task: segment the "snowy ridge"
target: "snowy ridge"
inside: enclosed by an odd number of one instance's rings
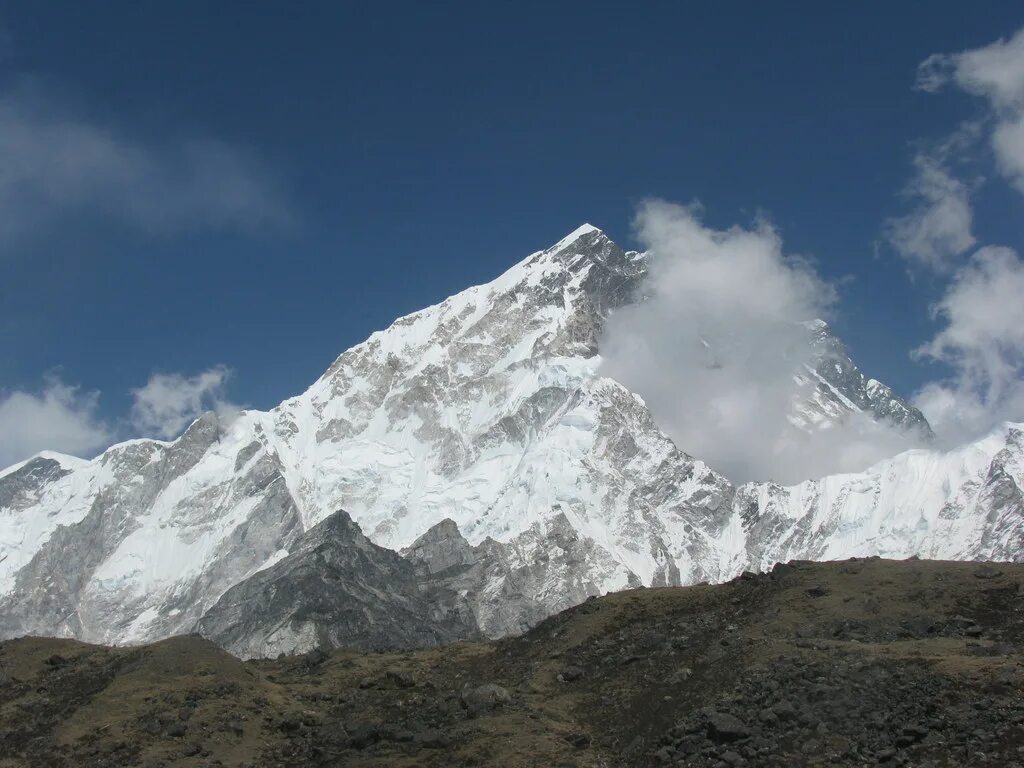
[[[962,557],[991,552],[1017,558],[1023,455],[1018,425],[955,452],[911,451],[856,475],[837,476],[788,488],[763,483],[736,488],[702,462],[681,452],[660,430],[640,398],[599,372],[598,340],[607,312],[637,299],[646,273],[646,256],[622,251],[599,230],[587,224],[546,250],[536,252],[495,279],[405,317],[339,356],[310,389],[267,412],[247,411],[226,423],[207,413],[174,442],[137,440],[114,446],[91,462],[46,453],[0,473],[0,633],[61,634],[102,642],[138,642],[191,630],[226,591],[283,560],[304,533],[343,508],[374,543],[394,549],[408,547],[432,527],[451,521],[480,559],[469,596],[481,628],[498,635],[593,594],[637,584],[673,584],[726,579],[744,568],[763,567],[778,559],[876,554]],[[824,322],[807,324],[819,363],[801,374],[815,382],[812,397],[790,417],[815,425],[856,412],[927,430],[923,417],[883,385],[862,375]],[[530,583],[528,597],[515,584]]]
[[[723,542],[723,548],[732,548],[734,562],[758,570],[794,558],[826,560],[875,555],[898,559],[913,556],[949,560],[974,559],[1017,560],[1023,558],[1021,535],[1024,518],[1021,491],[1024,486],[1024,425],[1009,423],[982,440],[948,451],[909,450],[859,473],[836,475],[790,487],[767,484],[752,484],[739,487],[734,505],[744,532],[737,542]],[[992,497],[997,486],[1003,498]]]

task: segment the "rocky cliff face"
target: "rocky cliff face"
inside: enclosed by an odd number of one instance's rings
[[[104,642],[127,642],[139,637],[158,637],[188,631],[220,594],[289,548],[304,529],[276,458],[261,447],[228,450],[223,426],[214,414],[206,414],[173,443],[134,441],[113,447],[91,463],[55,459],[62,471],[48,470],[57,479],[46,482],[37,471],[32,477],[43,484],[26,487],[25,470],[37,460],[0,478],[0,488],[19,483],[21,496],[36,494],[43,500],[12,517],[5,509],[3,543],[9,557],[2,562],[4,598],[0,599],[0,623],[6,634],[64,635]]]
[[[401,553],[419,566],[421,583],[434,593],[463,595],[484,636],[499,637],[521,633],[550,614],[577,604],[601,593],[601,575],[620,571],[621,565],[591,539],[581,535],[565,515],[558,515],[542,526],[537,525],[505,544],[488,538],[476,546],[470,545],[450,518],[438,523]],[[642,580],[630,571],[625,576],[628,587],[644,586]]]
[[[477,637],[479,633],[473,614],[460,595],[418,580],[415,566],[393,551],[372,544],[344,511],[338,511],[299,537],[287,557],[227,590],[198,623],[195,630],[241,658],[263,657],[309,651],[316,648],[353,647],[378,650],[421,647]]]
[[[294,558],[318,524],[344,508],[376,546],[405,550],[439,603],[454,606],[448,592],[462,593],[482,631],[491,636],[516,631],[587,596],[637,585],[723,581],[743,569],[793,557],[839,557],[851,554],[981,556],[990,551],[1017,558],[1022,472],[1017,426],[956,452],[911,451],[867,471],[789,487],[755,483],[740,488],[671,442],[638,396],[600,373],[598,341],[607,312],[641,298],[647,257],[622,251],[600,231],[586,225],[495,279],[406,317],[342,354],[310,389],[268,412],[247,411],[227,423],[208,413],[174,443],[140,440],[118,445],[90,462],[49,453],[0,473],[0,632],[66,635],[102,642],[140,642],[190,630],[238,584],[285,617],[269,595],[281,574],[307,574]],[[926,431],[924,417],[884,386],[862,374],[824,323],[808,324],[808,342],[816,349],[816,365],[793,374],[816,379],[811,398],[794,406],[793,422],[816,424],[854,412]],[[228,622],[248,626],[273,650],[260,616],[233,615]],[[317,621],[294,636],[322,637]]]
[[[843,342],[834,335],[828,325],[819,319],[806,324],[815,365],[798,374],[813,383],[813,391],[807,402],[797,409],[793,419],[794,423],[808,426],[841,419],[848,413],[864,413],[877,421],[889,424],[904,430],[915,432],[925,439],[933,438],[930,426],[921,412],[894,393],[889,387],[874,379],[866,377],[855,364]]]

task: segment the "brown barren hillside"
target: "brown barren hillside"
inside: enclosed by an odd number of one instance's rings
[[[1024,565],[863,559],[828,563],[793,563],[722,585],[638,590],[608,595],[552,617],[522,637],[387,654],[340,651],[242,663],[199,637],[181,637],[143,647],[104,648],[66,640],[26,638],[0,644],[0,767],[29,766],[516,766],[834,766],[839,765],[1024,766]]]

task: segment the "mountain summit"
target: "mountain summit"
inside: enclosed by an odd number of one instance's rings
[[[308,390],[267,412],[247,411],[227,423],[207,413],[174,442],[136,440],[113,446],[91,462],[48,453],[0,473],[0,632],[63,635],[107,643],[143,642],[212,625],[239,647],[256,647],[224,625],[225,615],[240,626],[263,626],[258,617],[238,615],[242,600],[200,623],[227,593],[266,595],[282,575],[310,572],[297,553],[312,552],[306,533],[343,509],[376,547],[406,550],[434,587],[463,595],[480,630],[492,636],[511,632],[592,595],[631,586],[720,581],[779,560],[857,555],[1016,556],[1024,458],[1018,426],[954,453],[910,451],[860,474],[838,476],[789,488],[762,483],[738,487],[666,437],[639,397],[600,372],[599,342],[604,319],[618,307],[641,300],[648,256],[624,251],[599,230],[586,224],[544,251],[536,252],[494,280],[403,318],[342,354]],[[817,423],[855,411],[903,425],[927,425],[919,413],[880,383],[863,375],[825,324],[808,325],[818,365],[799,374],[815,379],[812,396],[793,417]],[[318,629],[286,635],[293,640],[255,643],[276,650],[300,649]],[[462,557],[455,571],[432,572],[439,546]],[[375,589],[387,588],[380,574],[402,571],[382,560],[367,566]],[[449,629],[429,617],[423,632],[443,637]],[[403,570],[401,594],[418,607]]]

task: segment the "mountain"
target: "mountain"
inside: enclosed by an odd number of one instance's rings
[[[733,505],[739,536],[731,543],[733,568],[762,570],[793,558],[823,560],[873,556],[904,558],[917,556],[934,559],[1015,561],[1024,559],[1024,424],[1007,424],[988,437],[951,451],[911,450],[881,462],[863,472],[831,476],[788,488],[769,483],[743,485],[735,493]]]
[[[934,437],[930,426],[921,412],[894,393],[889,387],[874,379],[867,378],[854,363],[846,347],[823,320],[815,320],[807,323],[809,342],[816,364],[797,373],[798,380],[814,385],[811,396],[796,408],[790,419],[793,423],[804,428],[840,421],[850,413],[862,413],[876,420],[916,433],[926,439]]]
[[[537,524],[508,543],[499,542],[489,537],[476,546],[470,544],[451,519],[442,520],[401,553],[419,566],[421,584],[465,597],[482,632],[490,638],[519,634],[549,615],[577,604],[600,591],[599,576],[616,571],[619,566],[610,555],[591,539],[582,535],[564,513],[558,513],[542,524]],[[636,587],[644,585],[635,574],[626,573],[627,586]]]
[[[206,413],[175,441],[134,440],[114,446],[90,462],[47,452],[0,473],[0,633],[59,635],[106,643],[142,642],[222,624],[225,604],[243,593],[262,606],[289,573],[309,573],[295,558],[319,523],[344,509],[375,546],[403,550],[416,567],[419,586],[456,611],[452,591],[468,603],[480,630],[491,637],[514,632],[591,595],[633,586],[722,581],[742,570],[793,557],[839,557],[856,554],[1017,557],[1014,538],[1022,512],[1020,427],[1012,426],[958,452],[911,451],[861,473],[783,487],[768,483],[738,486],[671,443],[638,396],[600,373],[599,339],[607,313],[642,298],[648,256],[623,250],[589,224],[488,282],[397,321],[341,355],[309,389],[268,412],[245,411],[229,419]],[[791,421],[811,428],[854,412],[926,432],[924,417],[885,386],[862,375],[826,324],[807,323],[816,364],[793,374],[816,382],[807,401],[795,403]],[[263,616],[233,616],[264,638]]]
[[[338,511],[300,536],[286,557],[226,591],[197,624],[196,631],[243,659],[309,651],[319,647],[357,647],[375,649],[411,648],[435,645],[480,635],[473,614],[457,593],[422,588],[414,565],[393,551],[372,544],[344,511]]]

